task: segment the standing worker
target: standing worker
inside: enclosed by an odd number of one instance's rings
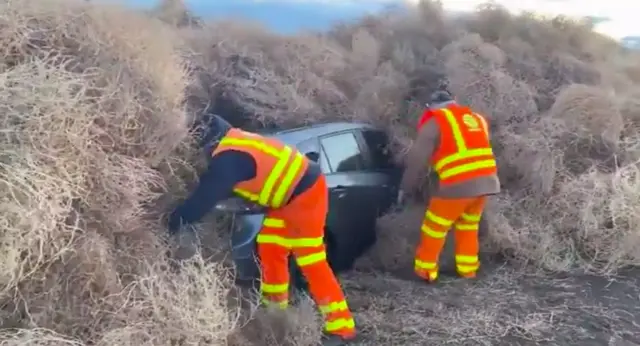
[[[275,139],[264,137],[235,128],[223,119],[214,115],[204,140],[206,149],[210,156],[207,171],[201,175],[199,185],[186,201],[169,216],[169,231],[175,235],[183,225],[197,222],[220,201],[235,195],[268,208],[261,230],[257,238],[257,249],[262,269],[261,292],[264,303],[282,308],[288,307],[290,277],[288,262],[288,255],[292,252],[309,285],[309,290],[325,319],[324,345],[341,345],[356,338],[355,324],[341,288],[326,259],[326,249],[323,241],[326,217],[328,212],[328,189],[325,177],[317,163],[310,160],[297,150]]]
[[[439,177],[439,185],[432,195],[421,228],[421,241],[417,249],[414,266],[415,273],[428,282],[436,282],[439,272],[438,260],[446,239],[447,232],[453,226],[455,234],[455,262],[458,275],[465,278],[475,278],[480,265],[478,256],[479,252],[478,230],[481,217],[486,201],[486,196],[500,192],[500,185],[497,175],[497,166],[490,142],[489,129],[485,118],[467,107],[456,103],[448,91],[436,91],[431,95],[427,108],[419,122],[417,138],[406,158],[405,170],[401,183],[401,196],[417,189],[425,168],[430,165]]]

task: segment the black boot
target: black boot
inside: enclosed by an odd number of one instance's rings
[[[356,337],[350,338],[345,338],[339,335],[325,333],[322,338],[322,345],[325,346],[338,346],[347,345],[356,340]]]

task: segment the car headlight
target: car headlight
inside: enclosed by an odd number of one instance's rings
[[[248,202],[241,198],[234,197],[220,202],[216,204],[215,209],[222,212],[238,214],[260,214],[265,212],[266,208],[261,206],[254,203]]]

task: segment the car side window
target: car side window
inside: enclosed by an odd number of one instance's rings
[[[365,141],[369,149],[372,162],[373,169],[378,170],[382,170],[389,169],[394,167],[393,159],[390,151],[388,137],[383,131],[366,130],[362,132]]]
[[[315,139],[308,140],[297,145],[297,149],[302,153],[309,159],[314,162],[320,165],[322,172],[326,174],[331,172],[330,168],[325,155],[321,149],[317,138],[313,138]]]
[[[321,138],[321,144],[324,150],[329,166],[334,173],[358,171],[365,169],[365,162],[364,157],[361,151],[354,133],[350,132],[343,133],[327,137]]]
[[[326,156],[326,153],[323,151],[320,155],[320,159],[319,163],[323,174],[330,174],[331,172],[331,168],[329,165],[328,160]]]

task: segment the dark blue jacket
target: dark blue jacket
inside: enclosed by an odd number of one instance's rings
[[[199,178],[199,184],[187,199],[170,214],[168,222],[169,232],[173,234],[179,230],[181,225],[188,225],[200,221],[217,203],[234,195],[233,189],[236,184],[253,178],[257,175],[256,163],[252,156],[244,152],[230,150],[218,154],[210,158],[207,170]],[[290,200],[304,192],[316,182],[321,173],[321,169],[317,163],[310,161],[308,169],[295,189]],[[221,131],[214,143],[205,145],[206,150],[210,153],[215,147],[220,139],[228,132],[231,126]]]

